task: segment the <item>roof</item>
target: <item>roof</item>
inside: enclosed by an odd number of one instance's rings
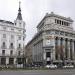
[[[49,13],[51,14],[46,13],[46,14],[39,24],[38,23],[37,28],[45,18],[50,17],[55,17],[68,21],[73,22],[73,21],[69,16],[68,18],[66,17],[55,14],[54,13],[54,12]]]
[[[0,20],[0,22],[11,24],[15,24],[13,22],[4,20]]]
[[[21,2],[19,2],[19,8],[17,18],[18,20],[22,20],[21,8],[20,6]]]

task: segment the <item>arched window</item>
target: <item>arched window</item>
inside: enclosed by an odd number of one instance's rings
[[[21,44],[19,44],[19,48],[21,48]]]

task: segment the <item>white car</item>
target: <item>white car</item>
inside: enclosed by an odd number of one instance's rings
[[[63,66],[63,68],[74,68],[74,66],[72,65],[67,65]]]
[[[50,65],[46,65],[46,68],[57,68],[57,65],[51,64]]]

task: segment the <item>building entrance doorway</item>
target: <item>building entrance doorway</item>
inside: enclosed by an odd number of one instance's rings
[[[9,63],[10,65],[14,64],[14,58],[9,58]]]
[[[46,57],[47,61],[46,63],[48,66],[51,62],[51,52],[46,52]]]
[[[46,58],[51,58],[51,52],[46,52]]]
[[[6,65],[6,58],[1,58],[1,65]]]
[[[22,58],[17,58],[17,60],[18,64],[22,64],[23,62],[22,63]]]

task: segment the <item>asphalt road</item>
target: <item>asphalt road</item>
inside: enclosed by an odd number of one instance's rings
[[[37,71],[39,70],[34,71],[36,70],[31,70],[19,71],[0,71],[0,75],[75,75],[75,69],[71,69],[67,70],[43,70]]]

